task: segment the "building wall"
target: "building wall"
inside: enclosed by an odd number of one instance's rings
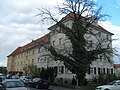
[[[8,57],[8,63],[7,68],[8,72],[11,71],[22,71],[23,73],[23,70],[24,66],[33,65],[34,64],[35,54],[34,48],[29,50],[28,50],[21,53],[17,54],[13,57],[12,56]],[[9,69],[10,66],[10,71]],[[12,58],[11,59],[11,57],[12,57]],[[11,63],[11,61],[12,61],[12,62]],[[11,68],[12,68],[12,69],[11,70]]]
[[[105,61],[105,57],[102,57],[102,58],[95,61],[91,64],[90,71],[89,73],[86,73],[86,78],[89,80],[91,80],[95,78],[96,77],[98,77],[98,75],[103,74],[111,74],[109,73],[113,74],[114,73],[114,69],[113,64],[109,63],[106,59]],[[65,33],[64,35],[59,27],[54,28],[52,31],[51,29],[50,40],[51,44],[57,48],[57,49],[64,50],[61,52],[65,53],[63,52],[71,53],[72,50],[70,40],[68,40],[66,36],[65,37]],[[96,36],[96,37],[93,35],[87,34],[86,33],[85,38],[89,40],[87,41],[91,41],[92,39],[93,43],[92,41],[93,45],[92,48],[90,48],[91,49],[94,49],[98,47],[96,46],[98,43],[99,41],[101,44],[101,48],[105,48],[109,47],[112,48],[112,44],[110,42],[112,41],[110,41],[112,38],[110,34],[101,31],[101,32],[95,28],[88,28],[93,30],[91,31],[98,36]],[[65,73],[65,66],[62,64],[60,65],[64,67],[64,69],[63,73],[58,73],[57,79],[58,78],[72,79],[75,75],[73,74],[69,71],[69,73]],[[65,25],[69,25],[67,26],[71,28],[72,21],[67,21],[69,22],[65,22]],[[113,61],[113,56],[108,55],[110,60]],[[58,72],[59,70],[59,65],[58,67]],[[107,44],[110,43],[109,45]],[[97,39],[95,38],[97,37]],[[89,50],[89,47],[88,49]],[[59,79],[58,80],[59,82]]]
[[[12,56],[8,56],[7,66],[7,70],[8,72],[13,71],[14,67],[13,62],[14,64],[14,57]]]

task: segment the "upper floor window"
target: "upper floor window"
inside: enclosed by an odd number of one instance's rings
[[[34,50],[33,49],[32,54],[34,54]]]
[[[44,62],[48,61],[47,60],[45,56]]]
[[[109,40],[109,35],[106,35],[106,39]]]
[[[39,63],[40,62],[40,58],[39,57],[37,62]]]
[[[22,66],[22,62],[21,60],[21,64]]]
[[[101,32],[98,32],[98,37],[101,38]]]
[[[32,59],[32,64],[34,61],[34,59]]]
[[[55,35],[55,30],[52,30],[52,34]]]
[[[64,31],[63,28],[60,28],[59,32],[62,33]]]
[[[26,56],[26,60],[28,60],[28,56]]]
[[[40,46],[38,49],[38,53],[40,53]]]
[[[55,46],[55,41],[53,41],[53,46]]]
[[[60,38],[59,41],[59,45],[62,44],[62,38]]]

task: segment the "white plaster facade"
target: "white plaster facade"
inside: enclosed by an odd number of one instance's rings
[[[44,67],[52,67],[57,66],[57,71],[58,75],[57,78],[58,82],[62,77],[62,79],[71,80],[72,80],[73,76],[76,76],[73,74],[66,68],[65,67],[63,63],[59,61],[55,61],[50,58],[49,56],[49,52],[42,46],[39,47],[36,47],[36,55],[34,64],[39,68]],[[50,41],[51,45],[52,45],[59,49],[60,50],[64,53],[70,53],[72,50],[70,40],[68,40],[66,36],[61,32],[59,31],[62,30],[58,27],[54,27],[56,28],[52,28],[50,32]],[[100,74],[110,74],[114,73],[114,68],[112,64],[106,61],[104,57],[101,57],[103,58],[97,60],[92,63],[90,68],[89,73],[86,73],[86,78],[89,80],[91,80],[98,76]],[[105,31],[101,28],[98,27],[98,24],[95,24],[95,26],[93,25],[94,26],[88,29],[92,29],[92,33],[93,31],[96,35],[97,33],[97,37],[100,41],[101,39],[101,45],[102,49],[104,47],[108,47],[112,48],[112,44],[110,44],[109,47],[107,43],[109,43],[112,38],[112,34],[109,32],[105,30]],[[88,34],[87,35],[86,33],[85,38],[88,38],[89,41],[94,41],[93,44],[93,49],[96,48],[97,39],[95,37]],[[69,20],[64,22],[65,25],[71,28],[72,26],[73,21]],[[113,58],[112,55],[111,57],[110,55],[109,58],[112,62]],[[89,51],[89,48],[88,49]]]

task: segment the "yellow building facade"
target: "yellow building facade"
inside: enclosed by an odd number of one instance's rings
[[[24,70],[23,70],[26,66],[33,65],[34,65],[36,53],[35,49],[36,51],[36,47],[37,47],[45,43],[48,43],[49,41],[49,34],[46,34],[46,35],[36,40],[31,40],[33,41],[21,47],[19,47],[15,50],[8,56],[6,57],[8,57],[7,66],[7,71],[10,72],[24,72]]]

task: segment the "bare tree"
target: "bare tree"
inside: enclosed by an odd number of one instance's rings
[[[30,66],[25,66],[23,67],[24,73],[24,74],[29,76],[40,77],[40,70],[34,65],[28,65]]]
[[[106,61],[112,62],[111,58],[109,57],[112,57],[114,52],[114,48],[113,50],[110,45],[111,45],[112,39],[106,40],[106,38],[102,38],[100,32],[96,32],[93,30],[91,29],[94,28],[98,27],[103,30],[104,30],[103,28],[98,25],[94,25],[96,24],[98,20],[104,20],[105,17],[109,15],[103,14],[101,14],[101,7],[97,9],[96,10],[96,5],[94,1],[95,0],[66,0],[63,4],[63,6],[59,6],[58,4],[57,9],[58,9],[60,13],[59,13],[60,15],[65,14],[67,14],[67,16],[66,16],[59,21],[56,19],[54,17],[50,11],[51,10],[45,9],[39,9],[40,11],[41,12],[37,15],[39,16],[43,15],[42,21],[49,20],[55,21],[56,23],[55,25],[49,28],[50,29],[56,28],[59,27],[62,29],[62,33],[66,35],[67,39],[70,40],[72,50],[69,50],[71,51],[64,49],[61,53],[60,49],[57,48],[51,45],[50,46],[48,49],[51,53],[53,59],[55,60],[59,60],[64,62],[65,67],[69,69],[72,73],[76,74],[78,81],[82,84],[85,78],[87,72],[89,68],[91,63],[97,59],[104,57]],[[65,25],[64,23],[68,18],[73,21],[72,22],[71,27]],[[112,36],[114,34],[110,33],[108,33]],[[65,54],[66,52],[70,52],[66,54]],[[59,29],[58,32],[61,32]],[[105,43],[106,42],[108,43]]]

